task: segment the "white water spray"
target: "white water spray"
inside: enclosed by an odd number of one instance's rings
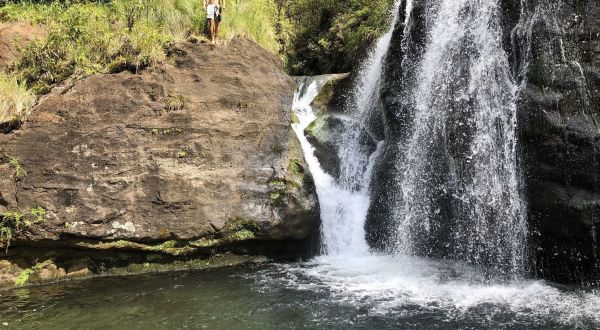
[[[344,142],[340,147],[339,153],[340,165],[340,177],[336,180],[324,171],[314,155],[314,150],[305,136],[303,131],[317,118],[310,105],[330,76],[321,76],[301,82],[294,100],[293,110],[300,122],[292,125],[301,143],[307,163],[313,176],[320,204],[322,224],[321,228],[324,252],[329,255],[341,255],[358,256],[370,254],[365,238],[364,224],[370,204],[369,186],[371,179],[374,161],[376,159],[382,143],[377,143],[377,149],[372,154],[365,148],[364,139],[372,139],[365,128],[365,122],[378,99],[382,67],[392,37],[393,29],[398,19],[398,11],[401,1],[396,1],[393,8],[392,23],[389,31],[382,36],[360,71],[359,80],[353,91],[353,96],[345,122],[349,122],[350,128],[346,130],[341,138]]]
[[[314,150],[304,135],[304,130],[316,117],[310,105],[327,78],[317,77],[300,87],[294,103],[294,110],[300,121],[292,126],[301,142],[307,162],[314,177],[321,206],[323,226],[322,231],[326,254],[306,263],[281,266],[285,273],[266,278],[268,287],[278,280],[298,290],[326,291],[331,294],[331,299],[370,310],[368,314],[400,313],[405,317],[436,314],[446,321],[471,315],[481,318],[491,318],[504,314],[510,316],[505,325],[518,324],[520,318],[543,322],[574,325],[597,324],[600,299],[596,292],[568,292],[539,281],[524,281],[513,275],[513,281],[496,283],[482,272],[477,259],[469,261],[469,255],[508,266],[508,275],[520,273],[523,265],[525,220],[519,188],[515,130],[515,99],[520,80],[512,80],[507,55],[502,51],[496,1],[443,0],[428,10],[429,40],[421,63],[413,63],[405,68],[419,70],[414,88],[408,100],[416,111],[414,129],[409,137],[402,177],[403,199],[396,216],[400,221],[399,251],[410,255],[379,256],[370,254],[364,237],[364,223],[370,197],[368,193],[373,162],[381,148],[369,155],[359,148],[359,134],[344,135],[347,146],[339,152],[343,168],[339,181],[324,172],[314,154]],[[454,256],[476,265],[451,260],[441,261],[410,256],[416,239],[415,229],[428,231],[437,225],[432,220],[444,210],[435,206],[434,192],[435,178],[427,171],[435,160],[432,156],[444,156],[452,180],[441,185],[463,208],[453,239],[457,244]],[[362,77],[354,91],[352,118],[361,125],[378,100],[382,68],[392,35],[390,31],[381,38],[362,70]],[[412,0],[406,0],[403,48],[406,52],[412,41],[408,36],[412,20]],[[435,138],[448,148],[442,153],[435,153]],[[452,144],[453,135],[463,147],[459,153]],[[467,158],[456,159],[457,154]],[[394,9],[398,12],[399,0]]]
[[[415,112],[412,135],[402,148],[400,187],[402,196],[396,211],[398,222],[398,253],[453,257],[514,275],[522,274],[524,266],[527,227],[520,187],[516,141],[516,95],[518,87],[511,75],[508,56],[502,48],[502,38],[499,1],[445,0],[428,9],[427,19],[430,24],[422,61],[417,68],[418,83],[410,101]]]

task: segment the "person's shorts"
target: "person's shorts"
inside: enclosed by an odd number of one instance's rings
[[[221,21],[221,14],[220,7],[217,5],[213,4],[209,4],[207,7],[207,19],[213,19],[217,21]]]

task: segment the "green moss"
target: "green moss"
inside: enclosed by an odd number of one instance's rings
[[[272,189],[284,189],[286,186],[286,180],[281,178],[272,178],[274,179],[270,179],[267,183],[268,187]]]
[[[150,133],[154,135],[160,135],[165,136],[178,135],[184,132],[183,131],[183,130],[179,128],[154,128],[150,130]]]
[[[202,248],[217,246],[223,243],[222,239],[213,238],[213,236],[209,237],[207,237],[191,242],[190,245],[195,247]]]
[[[176,156],[178,157],[176,158],[187,158],[188,156],[188,151],[185,149],[183,149],[179,151]]]
[[[275,191],[270,193],[270,198],[272,205],[277,206],[282,204],[284,200],[284,196],[282,192]]]
[[[84,242],[78,243],[78,246],[91,249],[102,250],[134,250],[150,252],[158,252],[175,256],[186,254],[195,251],[192,247],[188,246],[186,241],[169,240],[160,244],[153,245],[145,244],[123,240],[119,240],[117,241],[90,243]]]
[[[252,231],[244,229],[244,230],[237,231],[230,235],[229,238],[234,241],[238,241],[254,239],[256,238],[256,234]]]
[[[6,250],[8,250],[12,239],[15,235],[20,233],[24,230],[36,224],[38,224],[44,221],[46,216],[46,210],[40,206],[32,208],[24,212],[17,210],[11,210],[0,213],[0,242],[6,243]]]
[[[321,115],[314,121],[305,129],[305,133],[309,136],[314,137],[320,140],[321,140],[327,137],[322,135],[326,133],[327,131],[324,127],[327,121],[328,115]]]
[[[292,124],[297,124],[299,123],[299,119],[295,113],[293,112],[292,111],[290,118],[291,125]]]
[[[300,160],[296,159],[291,159],[288,168],[293,174],[298,176],[302,176],[305,174],[305,170]]]
[[[260,230],[255,220],[253,219],[235,218],[229,221],[228,221],[222,231],[226,233],[234,231],[238,231],[243,229],[247,229],[252,231],[257,232]]]
[[[28,268],[28,269],[23,270],[17,277],[14,282],[16,284],[14,285],[20,286],[26,284],[29,280],[29,278],[34,271],[32,268]]]
[[[218,246],[240,241],[256,239],[258,237],[260,230],[255,220],[249,219],[236,218],[231,220],[218,232],[189,243],[192,246],[200,248],[205,248]]]

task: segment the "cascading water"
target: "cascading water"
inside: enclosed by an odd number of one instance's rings
[[[399,164],[402,175],[398,178],[401,196],[395,210],[398,223],[397,251],[401,253],[453,258],[488,267],[514,277],[523,274],[525,262],[527,230],[523,201],[521,197],[516,142],[516,94],[519,86],[512,77],[507,53],[502,49],[502,34],[499,1],[447,0],[427,4],[426,19],[429,24],[424,52],[420,64],[415,66],[418,83],[403,105],[414,109],[412,133],[402,148]]]
[[[365,318],[375,315],[391,315],[407,321],[409,325],[421,324],[423,317],[464,327],[511,326],[527,325],[533,327],[587,326],[600,324],[600,299],[596,293],[564,291],[540,281],[526,280],[527,228],[521,189],[516,133],[516,101],[528,63],[510,64],[503,44],[499,0],[453,0],[425,1],[397,0],[391,28],[378,42],[360,71],[343,119],[346,125],[340,139],[343,143],[338,150],[340,165],[339,177],[327,174],[321,167],[304,130],[318,117],[310,105],[330,76],[301,78],[293,109],[299,120],[293,127],[301,143],[319,195],[322,223],[323,255],[305,263],[283,265],[261,277],[267,291],[276,283],[302,291],[326,292],[330,298],[366,311]],[[365,223],[370,204],[374,166],[383,154],[395,156],[398,176],[392,191],[393,235],[382,235],[393,247],[391,256],[371,252],[365,238]],[[365,141],[380,135],[371,124],[387,105],[386,116],[395,111],[401,125],[393,125],[399,138],[376,141],[377,148],[369,148]],[[402,57],[400,73],[390,74],[401,84],[386,84],[387,60],[395,56]],[[404,17],[401,48],[394,45],[402,12]],[[415,40],[413,30],[426,33],[425,40]],[[521,49],[521,57],[526,58],[529,51]],[[390,92],[389,85],[403,87]]]
[[[319,77],[300,82],[299,91],[295,96],[294,107],[293,109],[298,119],[298,123],[291,124],[298,138],[304,151],[305,158],[315,182],[317,193],[319,197],[322,223],[323,248],[324,252],[334,255],[361,255],[367,253],[368,247],[364,238],[364,229],[355,221],[360,221],[368,209],[369,200],[364,191],[353,191],[343,189],[332,176],[326,173],[321,167],[318,160],[314,155],[314,151],[303,131],[317,118],[310,104],[317,95],[320,89],[327,81],[327,77]]]
[[[340,163],[340,175],[337,180],[325,173],[314,155],[314,151],[304,134],[304,130],[317,118],[310,105],[330,76],[322,76],[301,80],[294,101],[294,111],[299,120],[293,127],[302,145],[307,162],[314,178],[321,209],[323,246],[325,254],[334,255],[351,255],[355,256],[368,254],[368,246],[365,239],[364,223],[370,203],[369,188],[374,161],[377,157],[381,144],[374,141],[377,146],[375,151],[371,153],[364,140],[373,140],[366,127],[366,123],[376,107],[383,62],[391,40],[393,28],[381,37],[361,70],[360,79],[354,90],[353,97],[347,106],[348,112],[344,119],[347,126],[340,140],[345,142],[340,145],[339,155]],[[400,1],[396,1],[393,12],[393,27],[398,18]]]

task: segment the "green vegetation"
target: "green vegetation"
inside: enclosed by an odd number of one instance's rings
[[[282,53],[286,55],[288,71],[293,74],[302,74],[307,75],[350,71],[352,67],[363,54],[369,45],[384,32],[389,23],[392,0],[275,0],[278,10],[276,28]]]
[[[177,93],[171,93],[167,96],[166,101],[166,108],[168,111],[172,111],[179,110],[183,109],[185,104],[184,99],[182,95]]]
[[[290,159],[289,169],[292,173],[298,176],[303,176],[305,172],[305,170],[300,160],[296,159],[292,159],[291,161]]]
[[[179,128],[154,128],[150,130],[150,131],[152,135],[161,135],[165,136],[176,135],[183,133],[183,130]]]
[[[23,168],[20,163],[19,160],[13,157],[9,157],[9,163],[13,168],[14,169],[13,180],[18,181],[19,181],[24,177],[28,174],[27,173]]]
[[[30,276],[34,274],[35,272],[43,269],[47,267],[48,266],[53,264],[53,260],[48,260],[43,262],[35,264],[33,267],[25,269],[19,273],[19,274],[15,280],[15,285],[20,286],[25,284],[29,282]]]
[[[28,113],[32,105],[35,103],[36,99],[35,94],[28,90],[24,81],[19,79],[14,75],[0,73],[0,123],[13,122],[20,122],[24,116]]]
[[[0,9],[0,20],[7,21],[25,20],[37,24],[44,24],[48,29],[47,39],[33,42],[21,49],[22,58],[13,69],[18,78],[24,81],[38,93],[44,93],[54,84],[62,81],[71,76],[78,76],[101,72],[116,72],[126,70],[136,71],[164,61],[172,42],[185,40],[202,31],[206,23],[202,1],[194,0],[112,0],[114,1],[66,2],[10,2]],[[248,1],[228,0],[226,7],[227,19],[222,23],[221,35],[226,39],[236,35],[243,35],[254,39],[266,48],[276,50],[276,44],[271,18],[274,14],[274,6],[270,0],[252,0]]]
[[[5,73],[0,73],[0,123],[21,122],[36,99],[35,94],[46,94],[51,87],[71,77],[75,78],[97,73],[116,73],[127,70],[134,72],[165,62],[174,42],[187,40],[196,41],[207,40],[201,35],[208,30],[202,0],[127,0],[23,1],[4,1],[0,11],[0,22],[26,21],[44,26],[47,31],[45,38],[20,46],[20,59]],[[220,29],[221,39],[227,40],[238,34],[257,41],[263,47],[280,54],[285,61],[290,74],[316,74],[349,71],[368,47],[386,29],[392,0],[225,0],[224,19]],[[167,100],[167,109],[180,109],[184,104],[180,95],[171,95]]]
[[[45,3],[13,2],[0,9],[0,17],[7,21],[27,20],[35,24],[44,24],[49,32],[44,40],[37,40],[21,48],[21,59],[12,67],[13,74],[23,81],[38,94],[47,92],[50,87],[72,76],[76,77],[99,72],[115,72],[117,67],[134,71],[163,61],[166,57],[165,50],[175,37],[167,33],[164,22],[156,19],[153,11],[141,5],[141,1],[126,0],[107,3],[94,2],[84,3],[57,2]]]
[[[6,245],[6,251],[10,246],[11,240],[15,235],[20,233],[24,230],[36,224],[42,223],[45,219],[46,215],[46,210],[41,207],[35,207],[25,212],[17,211],[6,211],[0,214],[0,241]]]
[[[176,158],[187,158],[188,156],[188,151],[185,149],[183,149],[179,151],[176,156],[178,157]]]

